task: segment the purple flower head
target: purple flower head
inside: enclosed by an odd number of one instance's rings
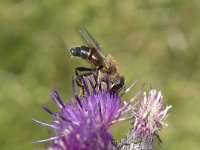
[[[72,87],[75,97],[75,99],[73,99],[65,104],[64,105],[60,98],[55,88],[54,92],[54,96],[51,96],[55,103],[59,106],[61,111],[55,116],[54,114],[54,119],[53,124],[58,128],[67,128],[64,126],[67,126],[69,121],[70,122],[77,125],[83,124],[87,122],[89,117],[95,124],[102,126],[107,129],[113,121],[117,121],[120,116],[120,114],[118,111],[121,105],[121,98],[119,97],[109,89],[109,85],[107,89],[103,89],[100,84],[100,88],[95,88],[95,86],[92,81],[90,77],[87,78],[92,88],[92,93],[90,90],[86,81],[87,81],[85,77],[83,77],[83,81],[84,85],[85,95],[81,96],[78,96],[75,89],[74,80],[72,83]]]
[[[91,150],[93,149],[106,150],[111,148],[112,138],[111,134],[108,130],[111,124],[116,123],[121,116],[125,113],[127,108],[130,103],[126,104],[124,107],[120,108],[121,104],[121,98],[115,93],[111,91],[109,84],[108,76],[106,86],[103,86],[97,82],[97,76],[93,73],[94,81],[89,77],[83,77],[83,82],[85,94],[79,97],[75,89],[75,84],[73,79],[72,84],[72,88],[75,98],[65,104],[61,99],[56,89],[54,89],[54,94],[50,94],[52,99],[58,107],[59,107],[60,111],[55,113],[50,110],[46,106],[42,106],[52,117],[52,124],[48,124],[35,120],[38,124],[52,128],[55,132],[56,136],[45,140],[37,141],[40,142],[47,141],[51,141],[52,145],[49,149],[58,150],[70,149],[75,150],[75,149],[86,150]]]

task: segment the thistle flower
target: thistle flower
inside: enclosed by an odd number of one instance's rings
[[[158,131],[162,129],[162,127],[167,125],[164,121],[167,116],[167,112],[172,106],[164,107],[162,94],[153,89],[151,89],[148,95],[144,92],[144,96],[133,105],[132,102],[141,94],[144,84],[142,88],[129,102],[124,102],[124,106],[121,107],[122,98],[111,90],[109,85],[108,76],[104,87],[98,83],[98,79],[95,73],[93,73],[94,81],[90,77],[83,77],[83,82],[85,94],[82,96],[78,96],[77,91],[76,93],[74,79],[72,82],[72,88],[75,98],[74,98],[64,104],[55,88],[54,93],[50,95],[52,99],[59,108],[59,112],[53,112],[42,104],[42,108],[52,116],[52,123],[48,124],[34,119],[33,120],[42,125],[51,128],[55,131],[55,136],[44,140],[36,141],[39,142],[43,142],[50,141],[51,143],[47,150],[109,150],[113,149],[122,150],[152,150],[153,148],[152,144],[155,137],[159,138]],[[130,132],[123,138],[119,144],[112,140],[112,135],[109,131],[109,127],[113,124],[122,121],[131,120],[129,119],[134,119]],[[124,113],[129,113],[129,117],[121,118]],[[127,92],[135,85],[136,81],[125,91]]]
[[[147,95],[145,91],[144,96],[135,106],[136,107],[130,106],[132,110],[132,116],[134,116],[135,120],[131,129],[128,135],[124,138],[120,144],[123,150],[127,149],[128,150],[150,150],[154,149],[152,144],[155,137],[159,138],[158,133],[158,131],[162,129],[163,126],[168,126],[164,121],[168,115],[167,114],[168,110],[173,106],[168,106],[164,107],[163,98],[163,97],[160,91],[158,93],[155,89],[151,89],[148,95]]]
[[[125,105],[121,109],[121,98],[117,94],[112,92],[109,85],[108,76],[107,79],[107,87],[103,88],[98,82],[96,74],[93,73],[94,80],[89,77],[83,77],[83,83],[85,92],[85,96],[78,96],[78,95],[75,89],[74,79],[72,82],[72,88],[75,98],[65,104],[64,104],[59,95],[56,89],[54,89],[54,95],[50,94],[52,99],[58,107],[59,107],[60,111],[55,113],[48,109],[46,106],[42,105],[42,108],[48,112],[52,117],[52,124],[43,123],[34,119],[38,124],[52,128],[55,132],[56,136],[45,140],[38,141],[38,142],[51,141],[51,145],[49,149],[58,150],[63,150],[67,149],[76,150],[76,149],[83,150],[108,150],[115,146],[112,141],[112,136],[109,131],[109,127],[120,119],[124,118],[120,118],[126,111],[126,110],[130,104],[130,102]],[[91,86],[91,91],[89,87],[89,86]],[[134,82],[132,86],[136,83]],[[96,81],[95,85],[94,81]]]

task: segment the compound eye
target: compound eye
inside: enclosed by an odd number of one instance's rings
[[[125,81],[124,77],[121,77],[117,82],[113,83],[112,88],[111,86],[111,90],[116,91],[120,90],[123,86],[124,88],[125,82]]]

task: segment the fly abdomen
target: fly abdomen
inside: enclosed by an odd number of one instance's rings
[[[74,56],[80,57],[84,59],[88,59],[90,55],[91,51],[91,48],[86,46],[80,46],[78,47],[74,47],[70,48],[70,53],[73,57]]]
[[[81,57],[81,58],[86,60],[91,64],[98,68],[99,67],[103,64],[102,63],[103,59],[104,59],[102,55],[100,55],[96,49],[92,47],[82,46],[78,46],[80,47],[74,47],[70,48],[70,54],[73,56],[77,57]]]

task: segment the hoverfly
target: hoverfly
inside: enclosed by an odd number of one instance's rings
[[[83,87],[82,82],[82,76],[88,76],[92,74],[92,72],[96,72],[98,79],[98,83],[105,83],[106,81],[106,77],[108,74],[108,78],[111,90],[119,94],[124,93],[125,87],[125,79],[120,70],[119,66],[117,62],[113,57],[112,55],[105,55],[102,49],[102,48],[92,36],[86,29],[82,30],[79,30],[80,34],[83,39],[87,44],[87,46],[79,46],[71,47],[69,51],[72,56],[79,57],[89,62],[92,66],[92,68],[83,67],[79,67],[75,68],[75,71],[76,75],[75,79],[78,85],[79,86]],[[85,73],[80,74],[78,73],[83,72]]]

